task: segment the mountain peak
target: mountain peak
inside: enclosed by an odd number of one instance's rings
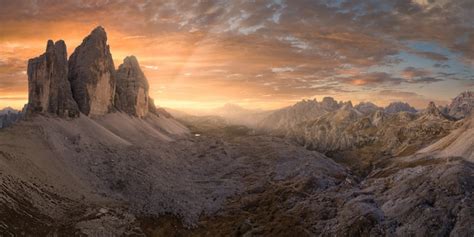
[[[134,56],[127,56],[116,72],[115,107],[120,110],[129,114],[139,117],[143,117],[150,112],[149,86],[148,81],[140,67],[137,58]]]
[[[66,44],[61,40],[55,43],[51,40],[48,40],[46,50],[46,52],[38,57],[29,60],[27,69],[28,81],[28,105],[27,110],[29,114],[36,113],[48,113],[55,114],[62,117],[75,117],[79,116],[78,108],[76,103],[73,99],[67,74],[68,69]]]
[[[393,102],[389,104],[384,110],[386,113],[390,114],[402,112],[417,113],[417,110],[407,103],[405,102]]]
[[[74,51],[69,60],[69,72],[68,76],[71,86],[74,98],[77,101],[80,111],[86,115],[102,115],[112,111],[113,107],[115,80],[115,68],[107,41],[107,36],[105,30],[99,26],[92,31]]]
[[[91,35],[104,36],[106,37],[106,33],[105,29],[101,26],[96,26],[98,27],[94,28],[95,29],[91,31]]]
[[[428,105],[424,112],[424,114],[429,115],[435,116],[437,117],[441,117],[445,118],[445,117],[441,112],[433,101],[430,101]]]
[[[459,119],[465,118],[466,117],[470,115],[474,109],[474,92],[472,91],[467,91],[463,92],[452,100],[452,102],[448,107],[449,115],[454,118]]]
[[[135,56],[131,55],[132,56],[128,56],[124,58],[123,63],[123,64],[127,64],[132,66],[135,67],[140,67],[137,59]]]

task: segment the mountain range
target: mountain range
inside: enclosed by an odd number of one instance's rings
[[[320,102],[313,100],[304,100],[291,106],[274,111],[249,110],[230,104],[215,110],[213,115],[191,115],[157,108],[149,94],[150,86],[135,56],[127,56],[118,68],[114,66],[104,27],[96,27],[68,57],[65,41],[48,41],[45,53],[28,61],[28,103],[17,122],[0,130],[0,234],[7,236],[321,236],[472,236],[474,232],[474,159],[474,141],[473,92],[464,92],[444,109],[430,102],[423,111],[417,111],[406,103],[396,102],[384,108],[366,102],[353,106],[352,102],[339,102],[327,96]]]

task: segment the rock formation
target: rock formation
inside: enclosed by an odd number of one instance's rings
[[[149,85],[147,80],[139,65],[137,59],[133,56],[125,57],[123,64],[119,66],[118,70],[116,72],[116,81],[115,104],[116,108],[119,110],[138,117],[144,117],[149,111]]]
[[[417,110],[411,106],[407,103],[401,102],[394,102],[390,104],[384,109],[385,114],[386,113],[391,114],[400,112],[404,112],[417,113]]]
[[[78,105],[80,111],[86,115],[103,115],[113,110],[113,106],[115,93],[115,69],[114,65],[107,41],[107,36],[105,30],[99,26],[91,32],[91,34],[84,39],[81,45],[76,48],[69,60],[69,72],[68,77],[71,84],[73,96]]]
[[[68,72],[66,44],[61,40],[54,43],[50,39],[47,44],[46,52],[42,55],[36,58],[29,60],[27,72],[28,76],[29,97],[28,106],[28,113],[36,113],[34,112],[46,113],[44,112],[55,114],[62,117],[75,117],[79,116],[79,111],[77,105],[72,96],[70,84],[67,78]]]
[[[403,154],[407,155],[437,139],[449,133],[456,125],[438,109],[434,103],[430,103],[423,113],[416,113],[415,109],[408,104],[400,102],[392,103],[384,110],[372,104],[361,104],[353,107],[351,102],[337,102],[330,98],[325,98],[322,103],[314,100],[298,102],[294,105],[274,112],[261,121],[258,128],[270,132],[275,135],[287,137],[308,148],[323,152],[341,152],[350,151],[356,154],[360,151],[376,150],[384,154],[394,155]]]
[[[446,118],[446,117],[439,109],[434,102],[430,102],[427,108],[423,111],[423,115],[427,116],[431,116],[441,118]]]
[[[381,109],[381,108],[374,104],[370,102],[361,102],[355,106],[355,110],[356,109],[362,113],[365,114],[369,114],[378,110]]]
[[[461,119],[466,117],[472,113],[474,106],[474,92],[470,91],[467,91],[460,94],[460,95],[453,99],[452,103],[448,106],[448,111],[450,116],[457,119]]]

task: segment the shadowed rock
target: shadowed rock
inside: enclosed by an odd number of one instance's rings
[[[73,99],[70,84],[67,77],[68,73],[66,44],[61,40],[54,43],[50,39],[47,44],[46,52],[41,56],[29,60],[27,72],[28,76],[29,97],[28,106],[28,113],[51,113],[63,117],[79,117],[79,111],[76,103]]]
[[[147,80],[139,65],[139,64],[135,56],[130,56],[125,58],[123,64],[120,65],[116,73],[116,82],[115,107],[119,110],[138,117],[144,117],[149,111],[149,85]]]
[[[91,32],[91,34],[84,39],[81,45],[76,48],[69,61],[69,72],[68,77],[71,84],[73,96],[77,103],[81,112],[87,115],[103,115],[109,112],[113,109],[113,105],[115,92],[115,70],[114,65],[107,40],[107,36],[105,30],[99,26]]]

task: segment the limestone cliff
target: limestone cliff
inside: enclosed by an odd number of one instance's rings
[[[123,64],[121,64],[116,72],[116,80],[115,105],[118,110],[119,110],[138,117],[145,117],[149,111],[149,85],[147,79],[141,69],[136,57],[130,56],[125,58]]]
[[[86,115],[103,115],[113,110],[113,106],[115,93],[115,69],[107,40],[107,36],[105,30],[99,26],[91,32],[91,34],[84,39],[81,45],[76,48],[69,60],[69,72],[68,77],[71,84],[73,96],[79,107],[80,111]]]
[[[50,39],[47,44],[46,52],[40,56],[29,60],[27,72],[28,76],[29,97],[28,104],[28,114],[37,113],[51,113],[63,117],[75,117],[79,116],[79,111],[76,103],[73,99],[70,84],[67,77],[68,73],[67,57],[66,44],[61,40],[54,43]]]

